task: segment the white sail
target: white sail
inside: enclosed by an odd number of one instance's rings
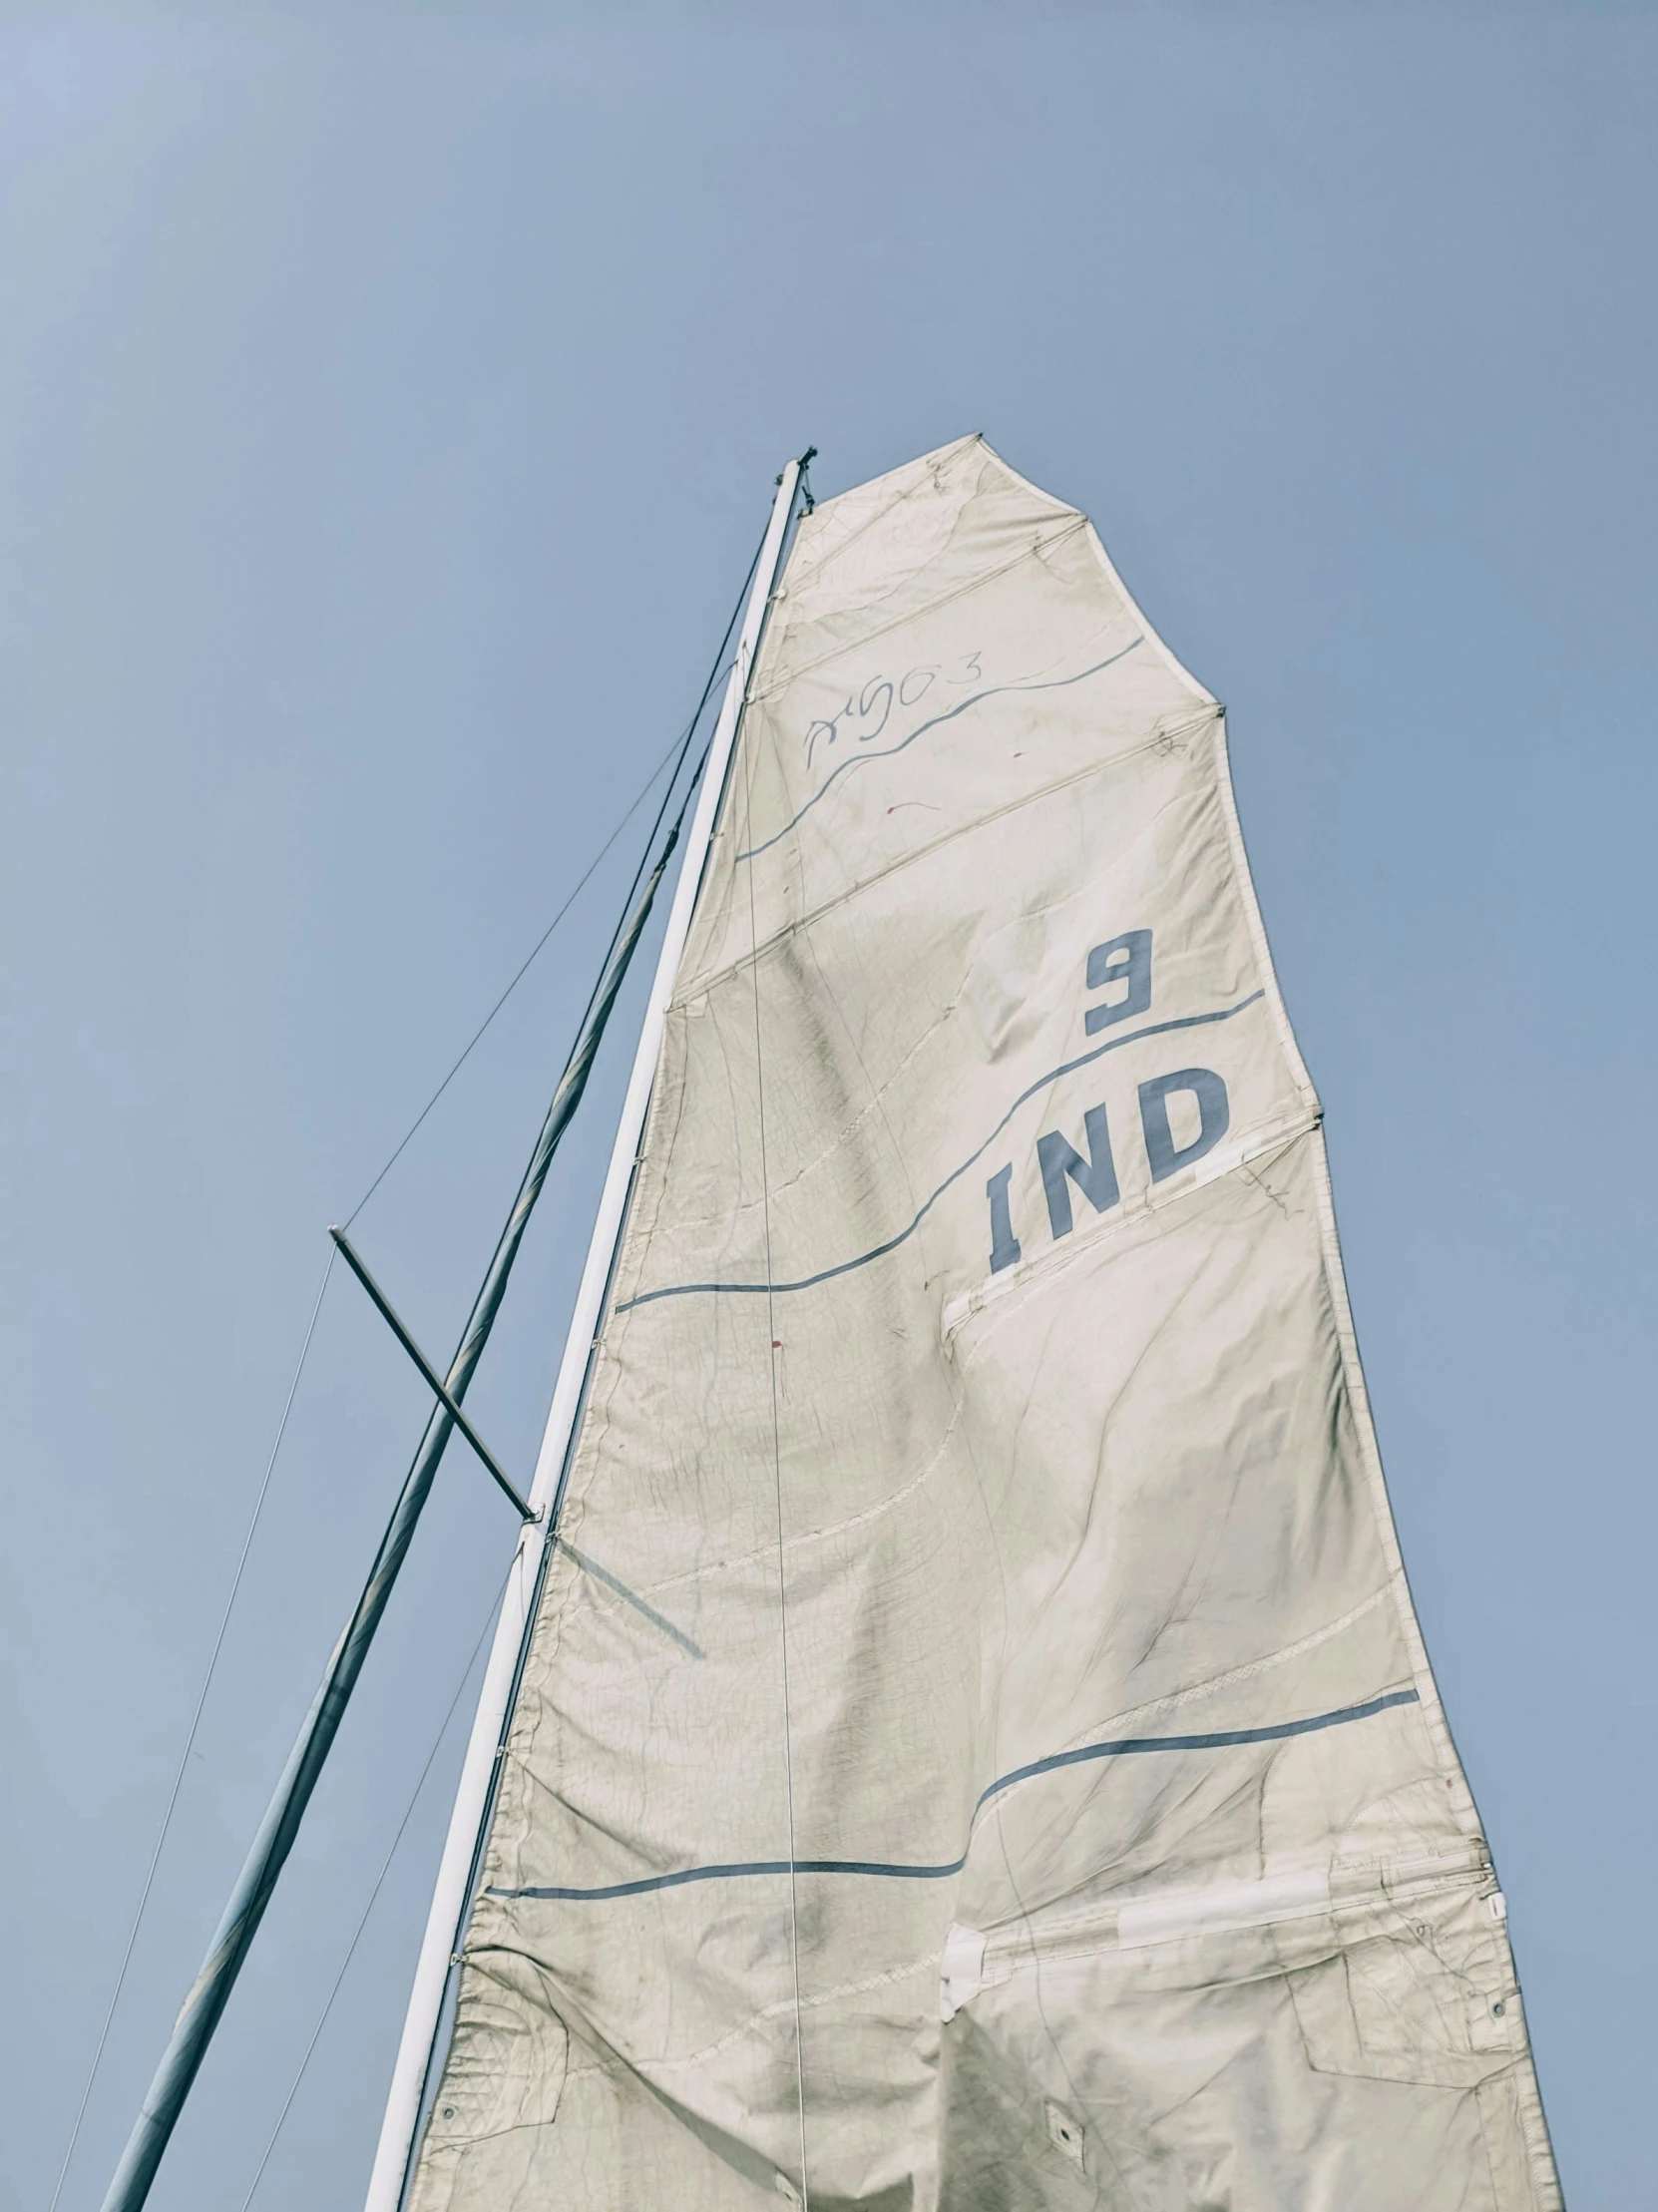
[[[1273,2212],[1543,2212],[1559,2203],[1493,1871],[1424,1654],[1393,1532],[1342,1284],[1318,1115],[1271,971],[1232,808],[1220,709],[1147,629],[1086,522],[969,439],[823,505],[802,523],[774,603],[666,1026],[641,1153],[462,1948],[457,2016],[411,2186],[412,2211],[730,2212],[783,2198],[878,2212],[1092,2206]]]

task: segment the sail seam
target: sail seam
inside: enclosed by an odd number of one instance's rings
[[[972,433],[968,437],[937,449],[908,466],[912,474],[910,482],[892,494],[884,505],[871,509],[863,520],[815,558],[802,565],[802,578],[807,581],[821,581],[833,564],[843,558],[868,532],[889,519],[929,484],[942,491],[946,458],[960,455],[976,443],[983,445],[983,433]],[[814,513],[826,516],[868,486],[855,486],[817,502]],[[827,528],[820,533],[828,537]]]
[[[1087,518],[1074,511],[1066,525],[1043,536],[1038,532],[1032,543],[998,567],[975,576],[948,592],[915,608],[907,608],[860,637],[841,643],[812,661],[790,668],[775,681],[750,692],[749,703],[758,705],[804,676],[837,660],[861,650],[889,632],[919,620],[994,583],[1087,527]]]
[[[1218,703],[1170,727],[1164,722],[1109,756],[1092,758],[1050,781],[1024,792],[928,841],[898,854],[885,865],[781,925],[749,951],[704,974],[691,978],[670,1002],[670,1011],[681,1014],[790,937],[811,927],[912,866],[937,857],[953,845],[1096,777],[1104,778],[1138,760],[1146,752],[1174,749],[1222,714]],[[1107,661],[1084,674],[1110,664]],[[1034,688],[1028,684],[1005,689]]]
[[[920,1471],[894,1491],[845,1519],[816,1526],[788,1541],[788,1552],[795,1555],[809,1548],[845,1540],[851,1533],[866,1528],[897,1511],[905,1502],[933,1481],[945,1464],[961,1418],[960,1405],[952,1413],[950,1424]],[[644,1586],[644,1595],[655,1596],[690,1582],[706,1582],[711,1576],[736,1573],[771,1555],[769,1549],[753,1549],[686,1568]]]
[[[1104,660],[1066,677],[992,685],[926,720],[895,745],[852,755],[838,762],[815,793],[803,803],[791,819],[764,841],[735,854],[734,862],[751,862],[777,844],[821,801],[844,774],[861,765],[897,756],[924,734],[956,718],[990,698],[1031,693],[1072,686],[1114,665],[1144,643],[1143,634]]]
[[[844,1875],[895,1879],[940,1880],[963,1872],[971,1849],[973,1826],[984,1807],[1007,1790],[1037,1776],[1102,1759],[1170,1752],[1235,1748],[1285,1740],[1367,1720],[1385,1711],[1420,1703],[1419,1691],[1415,1687],[1389,1692],[1355,1705],[1300,1719],[1253,1728],[1167,1736],[1114,1739],[1052,1754],[1010,1772],[988,1785],[976,1803],[967,1846],[959,1858],[947,1863],[923,1864],[828,1858],[721,1863],[598,1887],[542,1886],[491,1889],[491,1895],[515,1900],[561,1902],[606,1902],[713,1880],[801,1874]]]
[[[789,1665],[786,1550],[778,1402],[777,1345],[774,1333],[770,1209],[764,1098],[764,1069],[758,961],[751,963],[758,1141],[767,1304],[767,1333],[777,1541],[776,1554],[789,1890],[789,1918],[798,2112],[801,2202],[808,2212],[810,2203],[807,2157],[796,1851],[796,1834]],[[753,747],[746,730],[739,728],[744,776],[744,827],[752,821]],[[750,940],[757,932],[753,870],[748,871]]]
[[[1215,1696],[1324,1646],[1386,1602],[1392,1593],[1386,1583],[1333,1620],[1282,1647],[1185,1688],[1120,1711],[1110,1723],[1119,1729],[1129,1722],[1159,1714],[1201,1698]],[[1090,1729],[1069,1749],[1084,1746],[1096,1733]]]
[[[627,2062],[639,2073],[651,2079],[702,2064],[734,2046],[792,2008],[788,2000],[761,2007],[714,2042],[674,2058],[656,2059],[634,2056]],[[851,1996],[866,1994],[921,1976],[936,1980],[938,1972],[938,1954],[930,1953],[923,1958],[803,1997],[801,2009],[820,2008]],[[582,2078],[606,2076],[608,2068],[598,2065],[569,2069],[567,2082]]]
[[[702,1294],[774,1294],[798,1292],[859,1268],[892,1252],[909,1239],[942,1196],[979,1161],[1023,1106],[1051,1084],[1110,1053],[1149,1037],[1220,1023],[1236,1016],[1266,997],[1259,988],[1231,1007],[1145,1026],[1103,1044],[1043,1074],[1025,1089],[978,1147],[936,1187],[904,1229],[858,1256],[790,1282],[696,1282],[658,1287],[617,1303],[618,1315],[665,1298]]]
[[[1162,1712],[1237,1685],[1322,1646],[1393,1597],[1392,1585],[1385,1584],[1334,1620],[1281,1648],[1190,1686],[1121,1710],[1113,1718],[1113,1726]],[[935,1477],[953,1440],[961,1411],[958,1405],[950,1426],[922,1470],[897,1490],[842,1520],[825,1523],[788,1541],[790,1553],[841,1540],[891,1514]],[[653,1598],[691,1582],[707,1583],[715,1576],[736,1574],[771,1555],[770,1547],[698,1563],[643,1585],[641,1595]]]

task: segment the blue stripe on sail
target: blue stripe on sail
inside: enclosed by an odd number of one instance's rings
[[[1413,1688],[1385,1694],[1360,1704],[1293,1721],[1254,1728],[1174,1736],[1115,1739],[1052,1755],[1015,1770],[993,1782],[977,1800],[974,1818],[996,1796],[1024,1780],[1092,1760],[1161,1752],[1220,1749],[1282,1740],[1364,1720],[1387,1710],[1419,1702],[1419,1692]],[[488,1894],[506,1898],[542,1901],[600,1902],[641,1895],[706,1881],[790,1874],[791,1861],[781,1859],[705,1866],[602,1887],[558,1887],[492,1888]],[[907,1880],[939,1880],[962,1872],[968,1853],[958,1859],[947,1864],[925,1865],[831,1859],[797,1859],[791,1863],[794,1874],[848,1875]]]
[[[1102,662],[1065,678],[990,686],[925,721],[896,745],[853,755],[839,762],[820,788],[779,831],[761,843],[735,856],[737,861],[751,861],[780,841],[825,795],[844,772],[873,760],[894,756],[931,729],[958,716],[987,699],[995,696],[1046,690],[1070,686],[1116,664],[1144,642],[1143,635]]]
[[[727,1295],[796,1292],[857,1269],[889,1253],[908,1240],[943,1194],[978,1162],[1023,1106],[1050,1084],[1111,1052],[1147,1038],[1227,1021],[1264,998],[1264,990],[1258,990],[1233,1006],[1211,1013],[1167,1020],[1116,1037],[1047,1072],[1026,1088],[979,1146],[935,1188],[906,1226],[890,1238],[859,1255],[792,1282],[693,1282],[644,1291],[617,1305],[619,1314],[657,1300],[696,1294]]]
[[[782,1875],[791,1872],[788,1859],[707,1866],[599,1888],[531,1887],[516,1889],[491,1888],[488,1895],[540,1901],[604,1901],[640,1895],[712,1880]],[[965,1854],[961,1860],[940,1866],[901,1865],[878,1862],[827,1860],[797,1860],[792,1863],[794,1873],[843,1874],[922,1880],[941,1879],[961,1872],[966,1863]]]
[[[1419,1692],[1415,1688],[1386,1694],[1361,1704],[1294,1721],[1246,1730],[1214,1732],[1171,1737],[1118,1739],[1055,1754],[1016,1770],[994,1782],[980,1797],[976,1812],[992,1798],[1023,1780],[1097,1758],[1174,1750],[1202,1750],[1281,1740],[1362,1720],[1388,1709],[1418,1702]]]

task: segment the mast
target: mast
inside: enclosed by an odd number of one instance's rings
[[[414,1536],[451,1435],[458,1426],[521,1514],[528,1510],[459,1407],[494,1325],[520,1245],[562,1135],[580,1103],[603,1034],[678,834],[675,825],[624,931],[616,942],[586,1018],[584,1030],[566,1067],[447,1377],[440,1380],[397,1318],[341,1231],[330,1232],[438,1399],[365,1580],[340,1636],[198,1977],[192,1985],[104,2202],[104,2212],[140,2212],[288,1856]]]
[[[718,813],[748,681],[782,556],[800,476],[809,453],[783,468],[757,566],[642,1023],[633,1065],[529,1498],[536,1520],[525,1524],[501,1610],[420,1952],[364,2212],[398,2212],[435,2040],[521,1658],[550,1542],[555,1542],[559,1495],[627,1204],[665,1021]]]

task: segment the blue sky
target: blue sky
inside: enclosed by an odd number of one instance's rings
[[[1651,707],[1656,17],[1650,8],[1201,6],[767,8],[441,7],[147,6],[0,17],[0,917],[6,965],[7,1541],[0,1568],[8,2144],[0,2207],[45,2205],[325,1255],[324,1224],[346,1214],[683,720],[743,574],[782,458],[815,441],[824,493],[978,428],[1026,475],[1090,511],[1147,617],[1228,706],[1240,807],[1286,997],[1326,1108],[1355,1308],[1405,1549],[1432,1653],[1502,1874],[1550,2121],[1574,2212],[1654,2203],[1648,2136],[1658,1936],[1639,1910],[1658,1807],[1650,1374],[1655,1238]],[[420,1389],[349,1282],[331,1286],[64,2202],[94,2206],[420,1427]],[[153,2201],[170,2212],[237,2206],[507,1564],[512,1516],[475,1466],[453,1457],[329,1774]],[[426,1343],[451,1340],[515,1184],[633,854],[618,849],[358,1223],[359,1243]],[[447,1735],[254,2204],[359,2202],[461,1738]],[[531,1463],[624,1070],[613,1047],[558,1172],[472,1404],[509,1464]]]

